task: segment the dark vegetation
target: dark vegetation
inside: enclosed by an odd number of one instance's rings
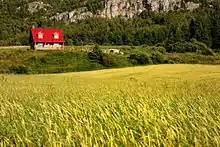
[[[53,9],[43,10],[32,14],[28,13],[27,8],[23,7],[18,11],[17,8],[21,6],[24,6],[26,2],[22,0],[15,1],[1,1],[0,18],[1,18],[0,25],[0,46],[17,45],[28,45],[30,26],[34,25],[37,27],[62,27],[65,35],[66,45],[82,46],[88,44],[93,44],[117,46],[125,45],[128,47],[121,47],[125,55],[109,54],[104,54],[98,46],[94,46],[92,52],[72,51],[13,51],[9,52],[5,51],[0,51],[0,73],[52,73],[76,71],[94,70],[98,69],[124,67],[136,65],[157,64],[191,63],[206,64],[219,64],[220,40],[220,4],[219,0],[213,0],[211,3],[205,0],[201,1],[196,1],[202,3],[200,8],[193,11],[182,10],[178,11],[171,11],[167,13],[156,13],[149,10],[144,11],[141,15],[129,20],[120,17],[112,19],[106,19],[96,18],[84,20],[74,23],[58,22],[49,18],[60,12],[68,11],[84,6],[94,13],[104,7],[103,0],[80,1],[76,0],[42,0],[52,5]]]
[[[107,53],[102,53],[102,46],[93,46],[90,52],[80,51],[75,50],[53,51],[44,51],[20,50],[11,50],[5,49],[0,52],[0,73],[28,74],[51,73],[71,72],[78,71],[83,71],[103,69],[124,67],[141,65],[162,64],[176,64],[180,63],[183,64],[187,63],[192,64],[220,64],[220,54],[214,53],[207,47],[203,43],[199,43],[207,48],[200,50],[200,47],[193,52],[181,53],[167,53],[165,48],[162,46],[117,46],[125,54]],[[198,42],[192,43],[195,47]]]
[[[1,28],[0,33],[0,45],[27,45],[29,44],[28,40],[30,27],[34,25],[37,27],[59,27],[63,28],[67,45],[97,44],[102,45],[132,45],[136,46],[141,45],[156,45],[162,43],[166,45],[173,44],[168,51],[171,50],[172,52],[176,50],[180,51],[180,49],[174,49],[175,45],[180,46],[181,42],[183,47],[181,53],[194,48],[188,48],[185,46],[189,45],[192,47],[189,41],[193,38],[203,43],[208,47],[213,49],[219,51],[220,45],[220,4],[219,0],[214,0],[211,2],[204,0],[195,2],[201,2],[202,4],[200,8],[193,11],[182,10],[178,11],[171,11],[167,13],[156,13],[149,10],[144,11],[141,15],[129,20],[126,20],[120,17],[111,20],[107,19],[96,18],[84,20],[71,24],[60,21],[58,22],[49,18],[60,12],[69,11],[84,6],[94,13],[104,7],[104,0],[91,0],[87,1],[71,0],[62,0],[64,1],[56,0],[53,1],[49,0],[41,0],[53,6],[46,11],[41,11],[31,14],[26,9],[26,7],[21,7],[22,9],[18,11],[17,8],[24,5],[26,1],[20,0],[15,1],[2,1],[1,4],[0,14],[1,18],[0,24]]]

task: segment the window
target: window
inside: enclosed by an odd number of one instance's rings
[[[59,39],[59,34],[58,33],[54,33],[54,39]]]
[[[38,43],[38,47],[44,47],[44,44],[42,43]]]
[[[41,39],[43,38],[43,36],[42,32],[39,32],[38,34],[38,38]]]

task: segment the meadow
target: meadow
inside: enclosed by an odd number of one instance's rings
[[[206,65],[176,65],[155,65],[93,71],[71,73],[53,74],[25,75],[16,75],[0,74],[0,146],[97,146],[166,146],[220,146],[220,66]]]

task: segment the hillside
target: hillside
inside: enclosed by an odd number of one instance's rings
[[[196,65],[155,65],[157,66],[138,67],[87,72],[43,75],[0,75],[0,137],[0,144],[7,146],[143,146],[147,145],[152,146],[218,146],[219,142],[220,110],[220,91],[219,87],[220,83],[220,66]]]
[[[188,42],[193,38],[204,43],[210,48],[219,50],[220,46],[219,39],[220,41],[219,29],[220,17],[219,0],[215,0],[211,1],[207,0],[200,1],[194,0],[168,0],[164,1],[156,0],[137,0],[105,0],[107,1],[99,0],[80,1],[76,0],[57,0],[53,1],[49,0],[33,1],[22,1],[24,0],[12,1],[4,0],[0,2],[1,6],[0,12],[1,18],[0,24],[1,28],[0,33],[0,45],[8,46],[9,45],[29,45],[29,31],[31,26],[35,24],[35,27],[59,27],[63,29],[66,41],[66,45],[81,45],[90,44],[111,45],[154,45],[158,46],[177,43]]]

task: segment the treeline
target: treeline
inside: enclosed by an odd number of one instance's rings
[[[194,38],[203,43],[208,47],[218,51],[220,47],[220,4],[219,0],[215,0],[209,3],[204,0],[200,8],[193,11],[182,10],[173,12],[163,13],[155,13],[150,10],[146,10],[139,16],[130,20],[126,20],[122,18],[108,19],[94,18],[80,21],[77,23],[68,24],[64,22],[59,22],[49,19],[44,15],[48,16],[60,11],[61,12],[65,10],[81,7],[82,4],[87,6],[91,11],[95,11],[103,7],[103,0],[95,0],[87,2],[74,3],[78,0],[66,1],[56,1],[44,0],[51,4],[61,3],[54,9],[44,13],[40,11],[35,14],[30,14],[25,11],[16,12],[16,7],[22,3],[18,1],[14,2],[9,2],[13,4],[1,10],[2,21],[0,21],[1,28],[0,33],[0,45],[29,45],[29,29],[33,24],[37,27],[59,27],[63,28],[67,45],[81,45],[90,44],[111,45],[147,45],[170,44],[185,42],[190,42],[190,40]],[[0,3],[3,4],[7,2],[4,1]]]
[[[211,7],[207,6],[202,7],[191,12],[187,11],[183,11],[164,13],[155,13],[150,11],[144,12],[137,18],[130,20],[126,20],[122,18],[118,18],[110,20],[102,19],[96,19],[84,20],[76,24],[72,24],[67,26],[63,26],[65,34],[69,44],[79,45],[93,43],[97,43],[103,45],[144,45],[142,44],[150,45],[154,45],[163,43],[168,42],[172,44],[178,42],[189,42],[193,38],[199,41],[205,43],[209,47],[217,50],[220,46],[220,5],[216,3],[216,6]]]

